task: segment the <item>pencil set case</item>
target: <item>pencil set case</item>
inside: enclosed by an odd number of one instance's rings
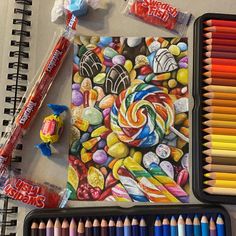
[[[193,191],[195,196],[202,202],[215,203],[236,204],[236,171],[235,167],[236,163],[234,154],[236,153],[235,145],[233,140],[236,136],[236,121],[235,117],[236,105],[236,74],[234,71],[236,67],[236,15],[216,14],[208,13],[198,18],[195,22],[194,29],[194,54],[193,71],[193,94],[194,100],[192,136],[192,152],[193,174]],[[208,182],[216,184],[217,188],[209,187]],[[232,30],[228,33],[229,29],[229,25]],[[227,175],[226,182],[224,175]]]
[[[173,215],[177,219],[181,214],[185,220],[186,216],[192,218],[196,215],[200,217],[204,215],[209,219],[211,218],[216,219],[220,214],[224,222],[225,232],[226,236],[231,236],[231,224],[230,217],[226,210],[222,206],[206,205],[186,205],[182,206],[178,205],[166,206],[162,206],[135,206],[130,208],[114,207],[102,207],[79,208],[57,209],[37,209],[30,212],[26,217],[24,223],[24,227],[23,236],[29,236],[30,234],[31,226],[33,222],[48,221],[50,218],[53,222],[57,219],[61,220],[66,219],[71,220],[73,217],[77,223],[80,219],[85,220],[88,218],[91,220],[97,219],[100,221],[103,219],[109,220],[112,217],[115,221],[120,217],[123,221],[126,216],[130,218],[134,217],[139,220],[143,217],[147,225],[148,229],[148,235],[150,236],[154,234],[154,225],[157,215],[160,219],[167,218],[170,220]]]

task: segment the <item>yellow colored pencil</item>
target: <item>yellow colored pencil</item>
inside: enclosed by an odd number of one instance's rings
[[[220,142],[206,142],[208,143],[204,143],[204,146],[211,149],[227,150],[229,150],[236,151],[236,143],[232,143]]]
[[[232,114],[236,113],[236,107],[232,107],[218,106],[208,106],[203,108],[204,110],[205,111],[215,113],[221,113],[223,117],[224,114]]]
[[[212,157],[210,156],[205,158],[205,162],[209,164],[221,164],[225,165],[223,164],[228,165],[236,165],[236,158],[226,157],[228,158],[220,157]]]
[[[209,149],[202,152],[204,153],[204,154],[208,156],[212,156],[225,157],[225,158],[230,157],[235,157],[236,159],[236,151],[223,150],[213,149]]]
[[[230,121],[213,120],[212,120],[208,120],[202,123],[205,125],[211,127],[226,128],[236,128],[236,122]]]
[[[213,172],[219,172],[232,173],[236,173],[236,166],[232,165],[222,165],[212,164],[208,164],[203,167],[203,168],[208,171]]]
[[[236,188],[227,188],[211,187],[207,187],[209,188],[205,188],[204,191],[210,194],[215,195],[226,195],[235,196],[236,194]]]
[[[236,93],[236,87],[232,86],[228,86],[212,85],[208,85],[204,87],[205,90],[211,92],[215,92],[230,93]]]
[[[220,180],[207,180],[209,181],[205,181],[204,184],[214,187],[230,188],[236,188],[236,181]]]
[[[224,121],[222,120],[227,121],[236,121],[236,115],[232,115],[232,113],[230,114],[214,113],[208,113],[204,115],[205,118],[211,120],[220,120]],[[225,106],[224,108],[226,108]]]
[[[232,173],[228,173],[216,172],[212,172],[210,173],[206,173],[204,176],[207,178],[215,180],[231,180],[235,181],[236,179],[236,174]]]
[[[218,99],[206,99],[208,100],[204,100],[204,103],[210,106],[222,106],[227,107],[225,106],[230,107],[236,107],[236,101],[232,100]]]
[[[210,135],[203,136],[205,137],[203,138],[209,141],[216,142],[224,142],[229,143],[234,142],[232,143],[236,142],[236,136],[226,135],[208,134]]]

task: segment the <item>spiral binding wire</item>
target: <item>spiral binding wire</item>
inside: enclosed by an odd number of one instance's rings
[[[15,16],[13,20],[13,26],[12,35],[14,36],[14,40],[11,40],[10,45],[15,49],[10,51],[9,56],[12,60],[8,65],[11,72],[8,74],[7,79],[9,81],[9,85],[6,86],[6,91],[8,91],[10,95],[5,97],[5,101],[7,105],[4,110],[4,114],[8,115],[10,119],[5,119],[2,121],[2,125],[5,126],[9,125],[12,116],[13,116],[19,112],[18,106],[22,102],[24,102],[23,98],[23,94],[26,90],[27,74],[28,64],[25,62],[28,57],[29,59],[29,54],[27,50],[30,46],[29,41],[30,33],[29,28],[31,24],[30,18],[31,14],[30,6],[32,5],[32,0],[15,0],[16,6],[14,10]],[[8,202],[9,198],[3,195],[0,195],[0,199],[4,201],[2,210],[0,208],[0,214],[2,217],[0,220],[0,236],[15,236],[16,233],[7,234],[6,228],[16,226],[17,221],[12,219],[7,216],[13,214],[17,214],[18,207],[9,207]],[[11,162],[21,162],[21,156],[14,156]],[[16,149],[21,150],[22,148],[22,144],[18,144]],[[1,136],[5,135],[4,131]]]

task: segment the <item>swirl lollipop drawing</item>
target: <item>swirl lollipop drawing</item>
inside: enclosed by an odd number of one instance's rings
[[[140,82],[132,83],[130,87],[122,91],[116,100],[111,110],[111,128],[118,136],[121,141],[130,145],[130,146],[146,148],[151,147],[161,142],[165,135],[169,134],[171,131],[187,142],[190,140],[173,127],[174,121],[174,106],[172,101],[168,94],[164,93],[162,89],[156,86]]]

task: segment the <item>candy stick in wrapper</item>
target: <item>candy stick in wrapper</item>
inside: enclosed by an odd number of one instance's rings
[[[160,194],[165,196],[166,198],[167,199],[162,198],[163,202],[165,199],[165,202],[173,202],[177,203],[180,201],[172,195],[157,179],[153,178],[151,174],[148,172],[140,165],[130,157],[126,157],[123,163],[126,168],[132,173],[135,178],[139,181],[144,177],[150,182],[159,190],[160,190]]]
[[[123,184],[119,184],[115,185],[112,189],[112,193],[113,197],[117,200],[115,201],[126,202],[132,202],[132,201],[129,195],[125,189],[122,185]]]
[[[123,167],[120,167],[117,173],[118,173],[119,178],[120,182],[121,182],[128,193],[130,197],[131,197],[134,202],[146,202],[150,201],[145,197],[145,195],[140,189],[138,186],[137,182],[133,179],[133,177],[127,169]]]
[[[9,134],[4,138],[4,142],[2,146],[0,151],[1,163],[1,173],[5,171],[11,160],[14,149],[18,143],[22,135],[25,134],[29,126],[32,122],[40,108],[42,103],[48,92],[69,50],[73,36],[74,29],[77,21],[75,17],[72,15],[71,19],[66,29],[62,35],[57,42],[50,55],[38,79],[36,80],[32,89],[26,100],[25,104],[23,105],[19,114],[15,117],[11,123]]]
[[[148,167],[149,172],[151,173],[153,177],[157,179],[160,183],[164,185],[167,190],[175,196],[182,202],[188,202],[188,194],[172,179],[162,170],[160,166],[159,166],[155,163],[151,163]]]

